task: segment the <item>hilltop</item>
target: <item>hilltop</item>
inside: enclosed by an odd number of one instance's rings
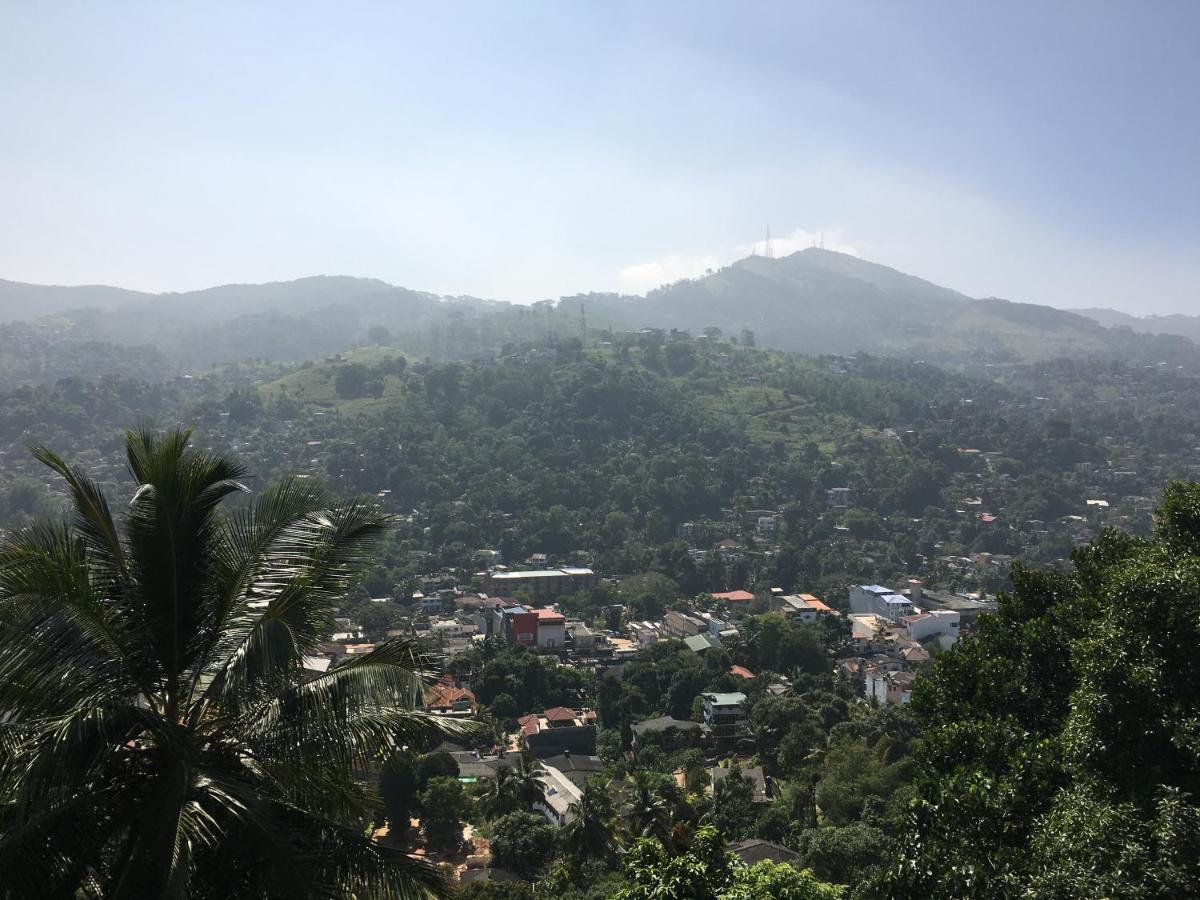
[[[644,326],[685,329],[711,324],[733,334],[749,329],[766,346],[797,352],[843,354],[862,352],[927,359],[948,364],[969,361],[1016,362],[1067,356],[1109,355],[1124,358],[1143,358],[1194,352],[1194,347],[1172,339],[1157,340],[1110,329],[1084,316],[1050,307],[991,298],[974,298],[910,275],[846,254],[812,248],[778,259],[752,256],[696,280],[684,280],[652,291],[643,298],[607,297],[591,301],[613,316]]]

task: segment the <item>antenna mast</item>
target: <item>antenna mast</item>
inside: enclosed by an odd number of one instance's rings
[[[586,348],[587,338],[587,331],[585,305],[581,299],[580,306],[581,328],[581,340],[582,346]]]
[[[772,242],[771,243],[770,227],[768,223],[766,230],[766,236],[764,248],[764,254],[766,258],[770,259],[774,258]]]

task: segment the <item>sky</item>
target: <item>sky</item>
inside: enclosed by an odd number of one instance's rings
[[[369,276],[417,289],[527,302],[590,290],[638,293],[760,250],[769,227],[776,256],[820,242],[972,294],[1069,307],[1107,306],[1135,313],[1200,312],[1200,53],[1200,4],[1192,2],[808,2],[286,3],[34,3],[0,0],[0,278],[54,284],[111,284],[156,292],[327,274]]]

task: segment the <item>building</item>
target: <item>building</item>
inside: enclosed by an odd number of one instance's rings
[[[449,639],[469,637],[473,635],[478,631],[478,627],[473,623],[465,623],[452,619],[436,620],[430,622],[430,632],[436,638],[445,640]]]
[[[696,739],[699,743],[710,733],[709,725],[689,720],[681,720],[668,716],[661,716],[634,723],[631,727],[633,735],[633,747],[636,752],[640,744],[644,744],[646,736],[652,734],[663,734],[674,731],[680,734],[691,732],[698,732]],[[670,740],[672,736],[668,734],[667,738],[669,743],[676,743]]]
[[[812,594],[772,596],[771,601],[771,609],[786,618],[808,623],[815,622],[821,616],[835,614],[832,609]]]
[[[544,762],[541,773],[538,777],[545,787],[544,797],[533,806],[534,810],[544,816],[551,822],[561,827],[571,821],[575,817],[570,807],[582,798],[582,789],[557,768]]]
[[[726,778],[735,773],[746,779],[750,784],[752,789],[752,800],[756,803],[770,803],[770,798],[765,774],[762,766],[746,767],[728,767],[718,766],[707,769],[710,783],[705,792],[710,796],[714,796],[718,784]]]
[[[611,655],[612,649],[605,634],[593,630],[582,621],[571,620],[566,623],[566,629],[572,651],[575,655],[586,657]]]
[[[472,691],[466,688],[455,686],[447,675],[443,680],[434,684],[425,692],[424,703],[426,710],[435,714],[459,718],[469,718],[476,710],[476,698]]]
[[[629,623],[628,630],[630,637],[641,649],[658,642],[660,638],[660,628],[657,624],[647,621]]]
[[[881,704],[886,703],[898,705],[906,704],[910,701],[912,685],[915,677],[911,672],[897,670],[894,666],[885,664],[869,664],[866,670],[864,684],[864,693],[867,698]]]
[[[826,493],[827,497],[827,503],[830,507],[843,509],[851,506],[852,500],[852,493],[850,488],[846,487],[829,488]]]
[[[721,643],[719,639],[708,633],[693,635],[684,639],[684,643],[691,652],[700,654],[712,649],[721,647]]]
[[[730,738],[736,736],[743,728],[747,720],[746,703],[746,694],[739,692],[720,693],[710,692],[701,695],[704,709],[704,721],[717,738]]]
[[[564,651],[566,647],[566,617],[555,610],[547,608],[542,608],[530,611],[537,617],[537,632],[536,645],[539,650],[558,651]]]
[[[722,592],[710,594],[713,599],[719,601],[732,605],[743,605],[751,603],[754,599],[754,594],[748,591],[742,590],[736,590],[732,591]]]
[[[998,607],[994,601],[978,600],[950,593],[924,588],[921,582],[915,579],[910,582],[909,597],[914,607],[922,611],[929,612],[944,610],[958,612],[960,617],[960,628],[963,632],[974,630],[979,614],[996,611]]]
[[[940,609],[906,616],[903,620],[909,640],[921,642],[935,637],[942,649],[950,649],[959,638],[961,616],[959,611]]]
[[[520,605],[516,605],[506,608],[501,608],[496,611],[497,624],[494,632],[510,644],[518,644],[531,647],[537,647],[539,627],[537,614]]]
[[[573,594],[580,590],[596,586],[600,582],[593,569],[580,567],[563,567],[565,568],[509,571],[494,570],[489,572],[485,579],[485,592],[510,597],[522,588],[527,588],[533,600],[539,602]]]
[[[695,635],[706,633],[708,629],[707,623],[700,617],[672,610],[666,613],[663,619],[662,626],[663,633],[672,638],[683,639]]]
[[[900,622],[904,617],[913,613],[913,602],[908,598],[880,585],[858,585],[850,588],[849,595],[850,610],[855,613],[871,613],[895,623]]]
[[[538,714],[532,714],[520,717],[517,722],[521,729],[521,741],[524,748],[540,759],[556,756],[567,752],[587,756],[596,755],[596,712],[590,709],[574,710],[563,707],[555,707]]]

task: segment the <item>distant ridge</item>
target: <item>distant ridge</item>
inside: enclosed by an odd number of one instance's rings
[[[735,337],[750,330],[762,346],[811,354],[899,356],[952,365],[1009,364],[1059,357],[1101,356],[1154,362],[1192,356],[1200,339],[1200,319],[1178,316],[1142,320],[1110,311],[1075,312],[993,298],[978,299],[888,267],[839,252],[810,248],[779,258],[749,256],[700,278],[681,280],[636,297],[597,293],[560,299],[557,311],[577,317],[582,302],[589,323],[685,330],[696,333],[712,325]],[[345,276],[315,276],[291,281],[226,285],[182,293],[154,294],[103,286],[61,287],[0,281],[0,322],[53,316],[66,317],[65,330],[76,337],[123,345],[150,344],[188,365],[256,357],[294,361],[337,351],[364,341],[371,326],[436,341],[437,352],[477,356],[499,352],[501,342],[523,334],[553,335],[553,328],[535,308],[470,297],[450,298],[394,286],[380,280]],[[486,322],[506,317],[511,327],[497,329]],[[211,344],[201,354],[195,346],[201,336]],[[462,323],[472,320],[469,339]]]
[[[1107,327],[1114,328],[1128,328],[1135,332],[1151,334],[1176,335],[1200,343],[1200,316],[1192,316],[1180,314],[1136,316],[1116,310],[1100,308],[1075,309],[1073,312],[1091,319]]]

